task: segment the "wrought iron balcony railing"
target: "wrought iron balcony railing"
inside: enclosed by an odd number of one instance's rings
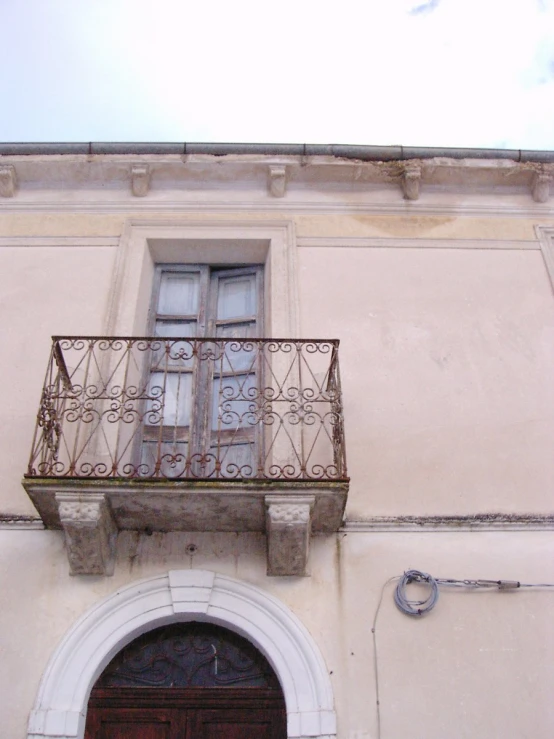
[[[285,339],[55,337],[41,399],[27,477],[52,478],[104,478],[186,480],[228,480],[347,481],[337,341]]]

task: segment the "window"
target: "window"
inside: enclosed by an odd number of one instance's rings
[[[149,476],[155,470],[167,477],[242,477],[255,476],[261,463],[261,437],[258,431],[257,386],[261,373],[256,345],[244,340],[259,337],[262,329],[263,279],[262,266],[217,268],[206,265],[157,265],[150,316],[150,334],[165,339],[152,347],[150,362],[145,418],[141,449],[141,467]]]

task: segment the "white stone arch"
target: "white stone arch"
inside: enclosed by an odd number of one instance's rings
[[[79,739],[83,737],[88,699],[92,686],[107,664],[124,646],[143,633],[159,626],[179,621],[196,620],[208,621],[228,628],[245,637],[259,649],[270,662],[281,683],[286,703],[288,734],[290,738],[313,737],[328,739],[336,736],[336,723],[331,686],[327,670],[319,650],[311,636],[295,615],[283,603],[256,587],[229,577],[205,570],[176,570],[163,575],[137,582],[119,590],[90,609],[75,624],[66,635],[52,656],[43,677],[29,723],[28,739],[50,738]]]

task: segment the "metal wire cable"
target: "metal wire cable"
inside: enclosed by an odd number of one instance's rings
[[[419,617],[432,610],[436,604],[438,597],[438,586],[437,582],[431,575],[415,570],[406,570],[399,580],[394,595],[395,605],[405,614],[411,616]],[[406,591],[407,585],[413,582],[428,584],[430,589],[427,598],[420,600],[411,600],[407,598]]]
[[[430,611],[438,602],[439,586],[473,589],[479,589],[516,590],[526,588],[554,588],[554,583],[522,583],[518,581],[506,580],[467,579],[461,580],[449,578],[436,578],[426,573],[412,569],[404,572],[402,576],[392,576],[382,585],[371,628],[373,644],[373,660],[376,700],[376,717],[377,727],[376,738],[381,739],[381,722],[377,627],[378,618],[381,608],[386,587],[392,582],[398,580],[394,595],[394,600],[400,611],[408,615],[419,617]],[[422,583],[429,586],[430,590],[429,595],[423,600],[409,600],[406,595],[406,586],[413,582]]]
[[[439,585],[443,586],[474,589],[516,590],[523,588],[554,588],[554,583],[523,583],[513,580],[466,579],[462,580],[443,578],[435,578],[429,574],[417,570],[409,569],[399,579],[394,596],[395,602],[400,611],[411,616],[420,617],[432,610],[438,601],[439,591]],[[429,595],[423,600],[409,600],[406,593],[407,585],[414,582],[429,585]]]
[[[380,739],[381,735],[380,695],[379,687],[378,655],[376,625],[382,603],[385,589],[387,585],[400,578],[397,576],[393,576],[386,581],[382,586],[378,604],[375,611],[372,627],[373,647],[373,659],[375,683],[376,701],[377,738]]]

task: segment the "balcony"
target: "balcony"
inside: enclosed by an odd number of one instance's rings
[[[47,527],[64,529],[72,574],[109,574],[113,569],[114,546],[117,530],[158,531],[266,531],[268,540],[268,573],[275,575],[306,575],[310,534],[335,532],[341,523],[348,490],[337,340],[193,338],[54,337],[40,403],[28,470],[22,482]]]

